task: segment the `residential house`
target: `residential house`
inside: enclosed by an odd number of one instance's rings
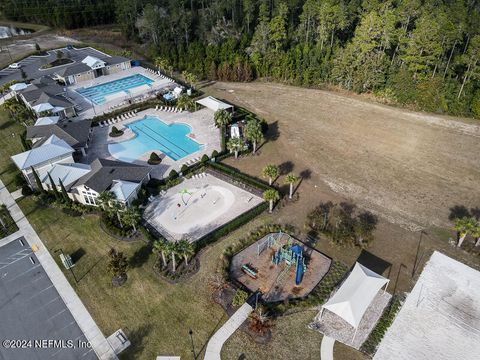
[[[55,74],[54,78],[68,85],[71,85],[80,82],[94,79],[101,76],[113,74],[117,72],[131,68],[131,63],[129,59],[121,56],[110,56],[106,55],[101,57],[87,56],[80,62],[65,66],[58,70]]]
[[[33,110],[36,114],[40,116],[45,113],[49,115],[53,115],[60,116],[60,118],[68,118],[76,116],[75,104],[65,97],[65,89],[54,80],[46,76],[44,76],[39,79],[32,81],[32,83],[22,90],[16,92],[18,98],[22,100],[26,106]]]
[[[74,161],[72,155],[74,153],[74,149],[66,142],[55,135],[52,135],[40,143],[36,144],[31,150],[15,155],[11,157],[12,160],[22,173],[28,184],[33,189],[37,189],[37,184],[33,172],[33,170],[39,175],[50,171],[55,164],[62,163],[73,163]]]
[[[128,206],[137,196],[142,184],[147,183],[150,179],[150,167],[123,162],[104,159],[97,159],[90,164],[91,168],[90,172],[77,180],[70,190],[74,199],[79,202],[86,205],[98,205],[96,199],[101,192],[110,191],[114,193],[118,201]]]
[[[91,120],[83,120],[81,121],[70,121],[53,123],[53,124],[29,126],[26,132],[26,139],[31,140],[33,145],[35,145],[48,138],[52,135],[56,135],[57,137],[62,139],[77,152],[84,156],[86,155],[86,150],[92,135]]]

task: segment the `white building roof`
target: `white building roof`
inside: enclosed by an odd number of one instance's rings
[[[480,359],[480,272],[439,252],[435,251],[425,266],[417,282],[381,342],[374,358],[376,360],[414,360]]]
[[[112,192],[116,195],[116,199],[123,202],[128,200],[128,199],[136,190],[140,185],[139,183],[132,182],[120,180],[114,180],[113,185],[110,190]]]
[[[357,328],[366,310],[381,288],[389,282],[389,280],[358,263],[357,262],[346,280],[342,284],[335,294],[323,305],[322,310],[326,309],[338,315],[355,328]]]
[[[96,68],[104,67],[106,63],[103,61],[95,57],[91,56],[86,56],[82,61],[82,63],[86,64],[88,66],[93,69]]]
[[[15,83],[8,88],[13,91],[18,91],[26,89],[29,86],[25,83]]]
[[[46,171],[39,174],[42,183],[50,184],[50,180],[48,174],[49,173],[55,185],[59,186],[60,184],[59,178],[67,190],[77,180],[91,171],[91,167],[89,165],[78,163],[58,163],[53,166],[48,172]]]
[[[74,152],[73,148],[71,147],[63,140],[52,134],[42,145],[38,147],[28,151],[15,155],[11,157],[12,160],[17,166],[20,170],[24,170],[29,168],[43,163],[55,158],[71,154]]]
[[[196,101],[197,103],[210,109],[216,112],[217,111],[222,109],[226,109],[233,108],[233,106],[229,104],[227,104],[211,96],[209,96],[202,99]]]
[[[35,125],[35,126],[44,125],[48,125],[55,124],[59,121],[60,117],[58,116],[50,116],[48,117],[41,117],[36,120]]]

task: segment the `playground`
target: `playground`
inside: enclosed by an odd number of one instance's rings
[[[302,298],[309,294],[327,273],[330,267],[331,259],[314,249],[285,233],[280,232],[268,234],[234,256],[231,263],[230,271],[232,278],[239,282],[253,292],[260,291],[265,302],[277,302],[287,299]]]
[[[209,173],[204,173],[195,175],[154,198],[145,210],[144,219],[168,240],[173,241],[184,239],[195,241],[247,211],[263,202],[262,198],[218,178]]]

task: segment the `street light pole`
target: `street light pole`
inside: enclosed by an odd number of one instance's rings
[[[197,356],[196,355],[193,339],[193,332],[191,328],[189,328],[189,332],[188,332],[190,337],[192,350],[190,351],[192,351],[194,360],[196,360]]]

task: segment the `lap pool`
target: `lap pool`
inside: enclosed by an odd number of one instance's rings
[[[168,125],[163,122],[158,118],[153,116],[147,116],[142,119],[126,125],[130,129],[137,135],[132,139],[121,142],[108,145],[108,150],[112,156],[122,161],[131,162],[137,160],[146,153],[157,152],[161,152],[170,158],[176,161],[202,149],[202,145],[193,140],[187,136],[192,130],[187,124],[175,123]]]
[[[98,105],[102,104],[106,101],[105,96],[111,95],[122,92],[126,95],[129,89],[131,89],[145,85],[151,86],[154,81],[146,76],[139,74],[126,77],[116,80],[98,85],[89,87],[84,87],[76,89],[77,92],[87,98],[95,104]]]

